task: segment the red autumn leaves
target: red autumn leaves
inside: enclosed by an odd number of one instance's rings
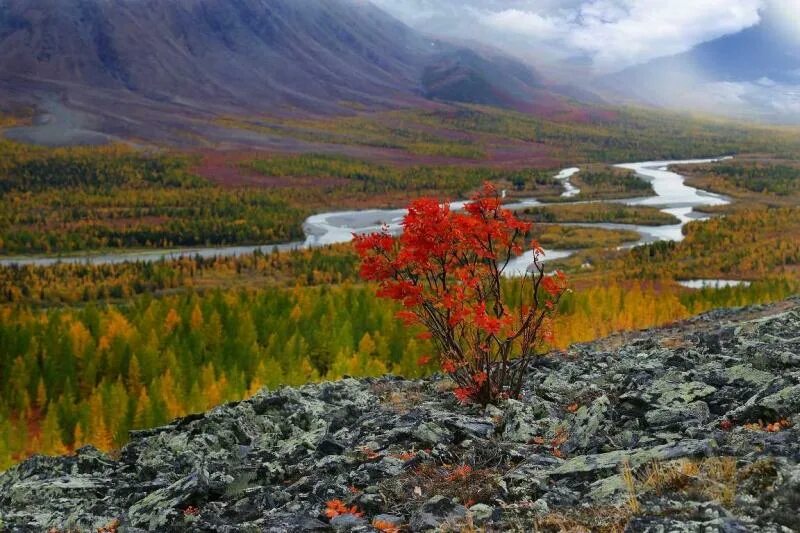
[[[348,507],[344,502],[338,499],[334,499],[327,502],[326,503],[325,515],[330,519],[334,518],[341,515],[352,515],[356,517],[360,517],[364,515],[362,514],[355,505]]]
[[[551,316],[567,286],[562,274],[545,275],[541,260],[543,253],[536,241],[531,243],[531,270],[525,278],[512,283],[503,279],[503,273],[510,260],[523,253],[523,244],[533,225],[518,219],[511,211],[502,208],[500,197],[491,185],[487,185],[460,213],[433,199],[422,199],[412,202],[403,223],[404,233],[396,239],[386,231],[355,237],[355,247],[361,259],[361,274],[364,279],[377,282],[379,296],[401,302],[404,308],[397,316],[407,325],[421,325],[427,330],[420,336],[431,338],[438,350],[442,370],[450,375],[458,385],[454,392],[461,401],[487,403],[501,396],[518,396],[529,359],[544,342],[551,338]]]

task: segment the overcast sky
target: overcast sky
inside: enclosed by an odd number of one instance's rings
[[[441,35],[483,41],[514,52],[518,55],[539,63],[558,62],[584,66],[594,73],[612,72],[659,57],[684,52],[699,43],[737,32],[758,23],[768,10],[785,23],[788,33],[800,36],[800,0],[371,0],[376,4],[418,29]]]

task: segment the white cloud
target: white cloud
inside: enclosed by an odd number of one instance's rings
[[[735,33],[760,23],[767,34],[784,43],[781,52],[800,58],[800,0],[371,0],[380,6],[419,29],[454,39],[482,41],[527,59],[553,80],[592,87],[597,75],[616,71],[660,57],[682,53],[701,43]],[[687,63],[668,71],[648,73],[649,80],[637,95],[643,101],[680,109],[696,109],[738,116],[759,116],[768,120],[800,121],[800,69],[783,73],[771,71],[769,58],[765,57],[763,73],[751,79],[717,78],[703,69],[701,64]],[[759,72],[757,65],[745,71]]]
[[[672,107],[686,108],[711,109],[718,113],[750,118],[755,114],[769,121],[791,123],[800,120],[800,86],[790,85],[772,84],[768,86],[755,82],[713,82],[693,87],[676,96],[675,101],[669,103]]]
[[[602,71],[616,70],[662,56],[684,52],[699,43],[741,30],[759,22],[761,0],[588,0],[576,8],[560,11],[550,16],[513,9],[487,14],[486,23],[496,28],[546,39],[558,38],[566,49],[591,56],[596,68]]]
[[[405,20],[424,27],[426,18],[437,22],[430,27],[460,37],[482,40],[514,51],[521,55],[533,56],[546,50],[560,59],[572,56],[590,59],[596,70],[603,72],[617,70],[658,57],[684,52],[699,43],[742,30],[759,22],[761,9],[767,1],[781,5],[781,9],[792,11],[799,16],[797,5],[800,0],[372,0],[379,5]]]
[[[768,17],[783,37],[789,40],[796,45],[800,47],[800,0],[766,0],[769,12]]]
[[[543,16],[533,12],[516,9],[508,9],[490,13],[484,16],[484,23],[501,31],[510,31],[523,36],[527,36],[545,40],[563,37],[564,31],[564,25],[562,20],[556,17]]]

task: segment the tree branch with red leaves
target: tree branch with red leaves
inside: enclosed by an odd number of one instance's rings
[[[523,254],[523,240],[531,233],[532,224],[520,220],[510,211],[503,208],[500,196],[492,185],[486,184],[461,213],[451,210],[449,205],[427,198],[413,201],[403,222],[403,234],[396,239],[385,230],[368,235],[355,235],[355,248],[361,259],[361,277],[379,283],[378,296],[401,302],[404,308],[397,316],[406,324],[423,326],[436,346],[441,367],[458,385],[454,392],[460,401],[488,404],[502,397],[519,397],[524,377],[531,360],[552,337],[552,317],[567,286],[565,277],[559,272],[546,275],[542,261],[544,254],[537,242],[531,242],[532,263],[522,280],[510,284],[502,279],[512,258]],[[509,301],[519,302],[514,310]]]

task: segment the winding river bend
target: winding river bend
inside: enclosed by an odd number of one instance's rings
[[[0,259],[0,265],[32,265],[45,266],[57,263],[90,264],[110,264],[128,262],[152,262],[189,256],[213,257],[218,256],[238,256],[250,254],[256,251],[268,252],[275,249],[284,250],[316,247],[351,241],[353,233],[366,233],[377,231],[385,224],[394,233],[400,233],[402,220],[406,213],[406,209],[374,209],[376,210],[338,211],[313,215],[306,220],[303,227],[307,237],[305,241],[273,245],[182,248],[140,251],[113,252],[55,257],[33,257],[17,256]],[[658,161],[622,164],[617,167],[631,170],[652,184],[655,195],[650,197],[608,201],[633,206],[653,206],[678,217],[680,224],[659,226],[601,223],[588,223],[580,225],[610,229],[629,229],[639,233],[640,239],[629,247],[661,240],[679,241],[683,238],[682,229],[687,222],[708,218],[694,211],[695,207],[729,204],[729,199],[719,195],[687,186],[684,177],[668,169],[670,165],[710,163],[721,160],[717,159]],[[563,196],[571,199],[581,192],[569,181],[580,169],[573,167],[562,171],[555,177],[563,181],[565,190]],[[506,271],[506,275],[520,275],[526,272],[532,261],[531,255],[527,253],[510,263]],[[532,198],[505,205],[508,209],[517,210],[545,204]],[[546,259],[558,259],[570,256],[574,250],[546,250]],[[453,209],[461,209],[466,202],[461,201],[450,204]],[[557,205],[584,204],[588,202],[571,202]]]

